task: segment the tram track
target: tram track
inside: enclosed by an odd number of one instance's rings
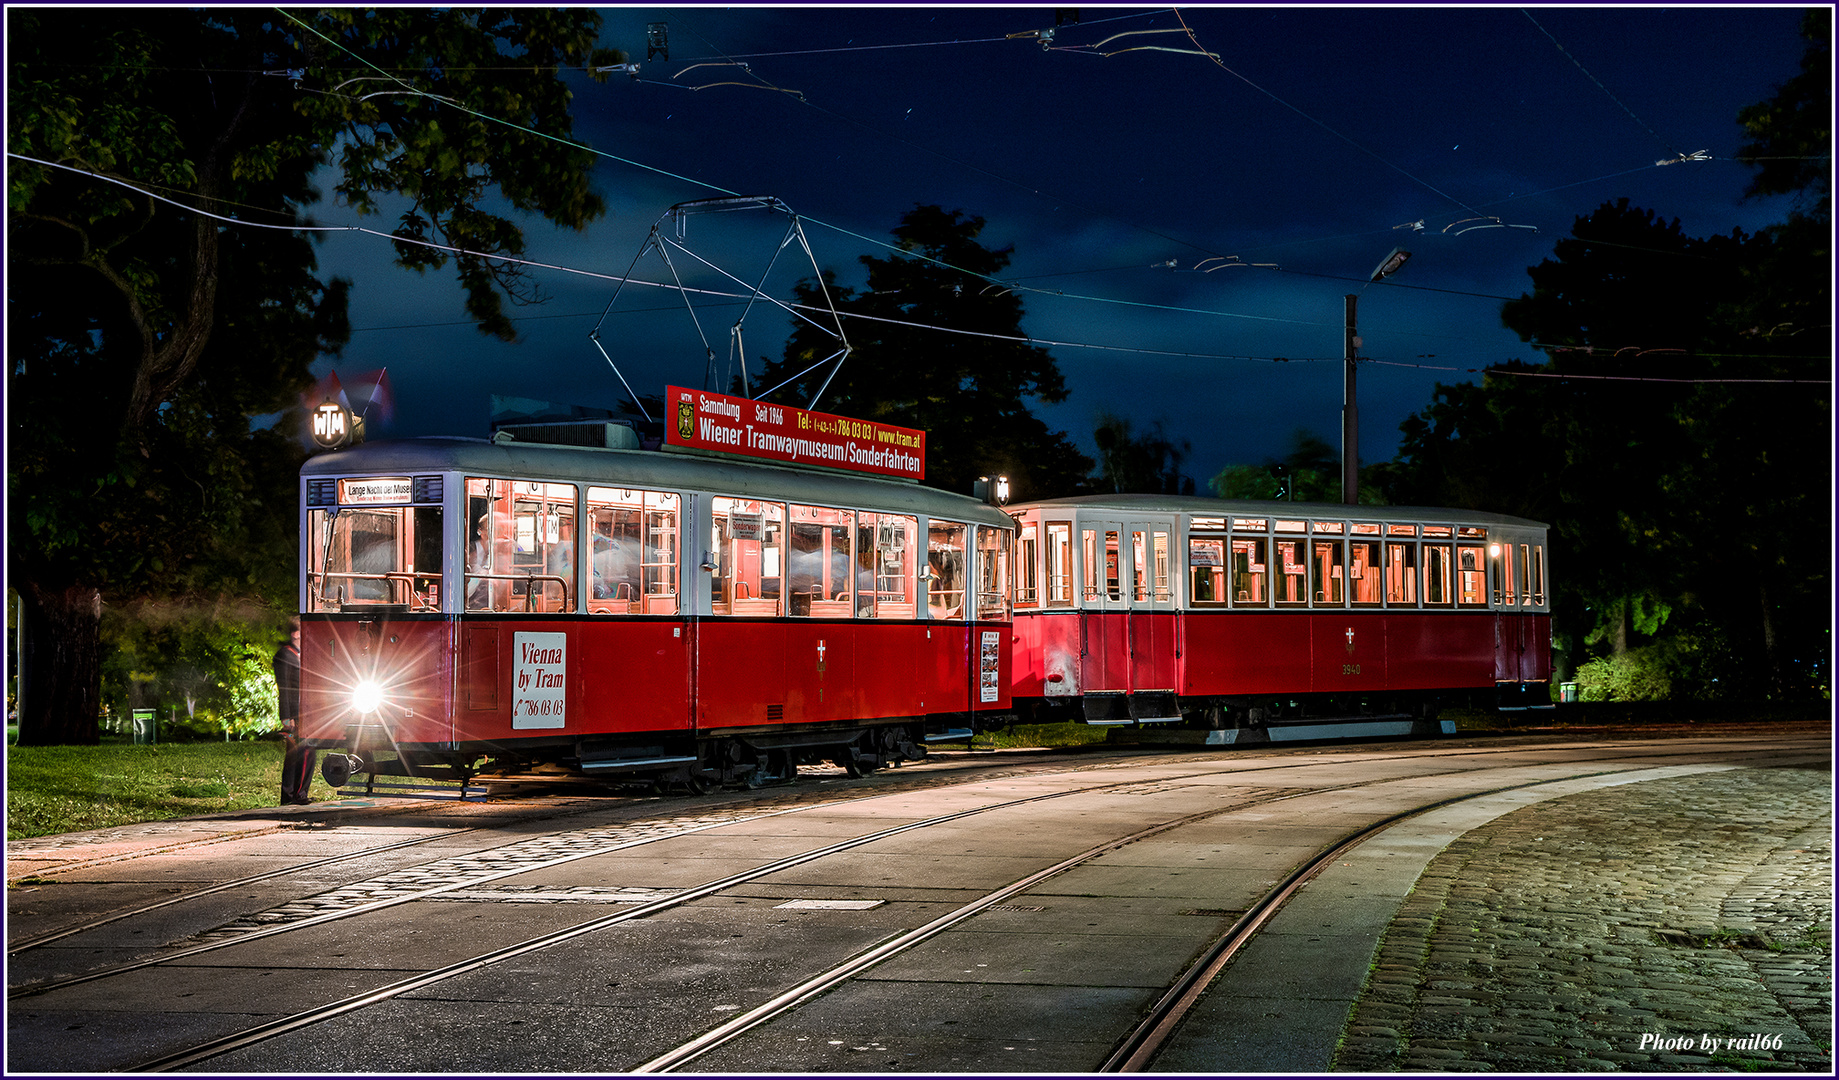
[[[1001,802],[878,830],[780,859],[596,919],[569,926],[235,1034],[136,1065],[136,1071],[168,1071],[183,1068],[473,972],[631,920],[642,919],[789,869],[904,833],[999,810],[1073,796],[1144,786],[1140,778],[1114,784],[1094,785]],[[931,922],[879,945],[775,997],[772,1001],[630,1071],[668,1071],[822,993],[829,988],[1059,874],[1142,839],[1206,818],[1301,796],[1349,790],[1384,781],[1372,780],[1344,784],[1307,786],[1263,793],[1257,798],[1181,816],[1105,842],[1075,856],[1006,885]],[[1426,803],[1385,819],[1339,842],[1293,874],[1225,935],[1222,942],[1243,941],[1315,870],[1349,847],[1405,818],[1454,801],[1546,783],[1627,770],[1611,768],[1501,786]],[[1189,970],[1202,987],[1232,953],[1218,946]],[[1217,776],[1216,769],[1156,778],[1156,787],[1203,775]],[[1166,1029],[1179,1021],[1179,1013],[1161,1009],[1159,1017]],[[1651,763],[1657,756],[1646,746],[1642,759]],[[816,805],[833,807],[848,800],[826,800]],[[179,959],[176,955],[154,959],[158,963]],[[1179,985],[1164,996],[1179,998]],[[1132,1071],[1125,1063],[1117,1071]]]
[[[222,1039],[135,1065],[136,1071],[168,1071],[216,1057],[410,993],[414,991],[631,920],[645,918],[769,875],[896,835],[989,812],[1054,799],[1136,789],[1150,793],[1198,777],[1221,777],[1222,758],[1204,755],[1211,768],[1157,774],[1152,782],[1138,777],[994,803],[911,822],[806,851],[736,874],[708,881],[645,903],[633,904],[616,913],[570,926],[314,1009],[303,1011]],[[1188,822],[1306,794],[1339,792],[1400,779],[1392,775],[1339,784],[1317,784],[1261,792],[1256,800],[1242,801],[1156,824],[1131,835],[1110,840],[1057,865],[1011,883],[932,922],[847,962],[847,967],[825,973],[779,995],[775,1016],[814,998],[856,974],[905,951],[1067,869],[1144,838]],[[938,786],[965,783],[964,776],[911,778],[916,784],[862,794],[854,792],[800,792],[789,797],[802,805],[749,808],[751,812],[723,816],[725,820],[704,822],[691,828],[656,828],[649,838],[634,838],[617,846],[577,852],[551,861],[529,862],[491,874],[491,881],[600,854],[752,820],[810,810],[832,808]],[[170,963],[204,952],[376,910],[480,884],[489,878],[475,877],[413,892],[407,895],[206,945],[49,983],[34,984],[9,992],[9,998],[22,998],[147,967]],[[1530,752],[1533,748],[1519,746],[1441,750],[1432,754],[1358,754],[1335,754],[1332,760],[1316,759],[1301,761],[1287,755],[1251,763],[1239,758],[1237,772],[1250,775],[1317,764],[1368,764],[1410,758],[1483,757]],[[1705,745],[1668,746],[1616,740],[1618,745],[1570,746],[1547,749],[1638,757],[1646,767],[1664,759],[1706,756]],[[722,1026],[732,1034],[702,1045],[712,1032],[683,1045],[700,1047],[681,1060],[666,1060],[670,1055],[657,1055],[634,1071],[668,1071],[772,1018],[755,1010]],[[1003,770],[1006,777],[1155,765],[1185,766],[1187,755],[1147,756],[1087,764],[1068,770],[1064,761],[1044,769]],[[1474,773],[1476,769],[1451,768],[1411,774],[1417,778]],[[1229,930],[1225,937],[1243,939],[1256,929],[1255,923],[1242,931]],[[1589,774],[1566,769],[1563,775],[1541,783]],[[1546,760],[1545,766],[1564,766],[1572,762]],[[1299,884],[1307,875],[1301,870],[1290,879]],[[1333,858],[1331,851],[1314,862],[1317,866]],[[1199,961],[1190,971],[1201,971],[1206,961]],[[1418,813],[1436,804],[1427,804],[1408,813]],[[979,776],[977,782],[991,781],[993,777]],[[1603,771],[1623,771],[1613,766]]]
[[[605,826],[558,835],[576,849],[550,858],[525,856],[528,847],[555,844],[555,836],[500,845],[398,871],[225,924],[205,936],[217,938],[190,947],[58,979],[28,983],[7,989],[9,1002],[127,972],[177,961],[238,944],[473,888],[534,871],[749,820],[959,783],[962,776],[902,777],[893,790],[858,793],[798,792],[770,799],[766,808],[715,814],[687,827],[673,823],[658,829],[641,823]],[[9,958],[91,930],[224,891],[485,829],[476,827],[351,852],[220,883],[8,945]],[[1361,755],[1367,761],[1515,753],[1520,747],[1433,750],[1429,753]],[[1576,745],[1571,750],[1639,750],[1646,757],[1667,756],[1638,741]],[[465,870],[450,880],[431,886],[418,881],[443,870],[507,860],[509,865],[477,871]],[[1294,758],[1280,757],[1241,771],[1249,773],[1297,767]],[[1121,767],[1141,760],[1133,758],[1074,767],[1074,771]],[[1221,759],[1202,752],[1170,755],[1163,760],[1188,758],[1216,763]],[[1012,766],[982,780],[1012,775]],[[301,907],[322,909],[315,913],[297,914]],[[1057,772],[1065,763],[1053,763],[1046,769]],[[597,812],[593,807],[566,816]],[[1086,791],[1099,791],[1110,785],[1096,785]]]

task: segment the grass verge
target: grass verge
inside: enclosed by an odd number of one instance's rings
[[[1006,729],[980,733],[972,742],[972,749],[1008,749],[1050,747],[1069,747],[1106,742],[1110,728],[1080,723],[1059,723],[1055,724],[1018,724]]]
[[[8,746],[6,762],[6,835],[8,840],[279,804],[279,779],[284,747],[277,741],[252,742],[36,747]],[[331,798],[336,793],[315,775],[312,791],[313,798]]]

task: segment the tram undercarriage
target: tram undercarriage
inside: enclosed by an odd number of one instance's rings
[[[1204,731],[1206,745],[1248,745],[1282,741],[1399,736],[1430,736],[1454,734],[1454,722],[1439,718],[1449,708],[1510,711],[1552,707],[1529,703],[1546,698],[1545,684],[1515,683],[1489,690],[1473,689],[1395,692],[1386,694],[1325,694],[1182,697],[1172,692],[1088,693],[1077,698],[1047,698],[1016,702],[1027,723],[1073,722],[1120,728]]]
[[[793,781],[799,765],[831,762],[854,778],[906,762],[925,761],[929,744],[968,741],[976,731],[1006,724],[1010,718],[956,712],[881,724],[773,730],[715,730],[697,737],[665,737],[650,741],[597,736],[519,740],[518,744],[483,743],[457,748],[420,745],[393,745],[369,731],[354,733],[347,742],[322,748],[321,775],[329,785],[343,787],[359,774],[456,781],[580,781],[659,784],[701,793],[726,788],[755,788]]]

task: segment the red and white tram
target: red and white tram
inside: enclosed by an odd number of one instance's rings
[[[799,760],[833,759],[855,773],[923,755],[927,741],[954,738],[1010,716],[1011,645],[1010,573],[1015,523],[995,506],[905,482],[678,453],[425,438],[363,445],[310,458],[301,476],[302,737],[326,752],[322,772],[336,786],[357,772],[466,778],[480,772],[645,777],[702,785],[761,782],[790,774]]]
[[[1435,719],[1439,706],[1464,698],[1507,709],[1549,705],[1551,623],[1546,578],[1546,525],[1516,517],[1452,509],[1219,500],[1119,494],[1044,501],[1009,508],[1020,527],[1016,563],[1014,700],[1024,716],[1102,724],[1195,724],[1209,729],[1209,744],[1372,735],[1451,733],[1453,724]]]

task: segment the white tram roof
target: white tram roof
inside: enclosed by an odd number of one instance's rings
[[[1545,530],[1547,523],[1492,512],[1441,507],[1400,506],[1264,500],[1230,500],[1204,497],[1151,494],[1105,494],[1032,501],[1007,508],[1013,513],[1063,508],[1084,513],[1127,515],[1133,513],[1179,514],[1186,516],[1228,516],[1410,523],[1458,523]]]
[[[1014,519],[996,507],[970,497],[912,483],[755,462],[664,451],[595,448],[449,437],[377,441],[315,455],[302,465],[301,477],[347,477],[449,472],[488,477],[697,492],[929,516],[1014,529]]]

